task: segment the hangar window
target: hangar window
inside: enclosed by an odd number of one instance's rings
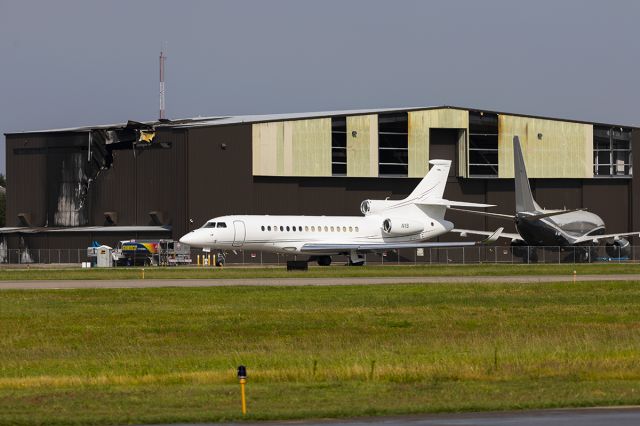
[[[226,225],[226,223],[222,222],[218,222],[216,227],[219,228],[224,228],[228,227]]]
[[[379,175],[408,176],[408,115],[405,111],[400,113],[379,114],[378,119],[378,139],[379,161]]]
[[[619,127],[599,126],[594,126],[593,131],[594,166],[593,164],[594,176],[632,176],[632,170],[631,129]]]
[[[469,177],[498,177],[498,114],[490,113],[479,111],[469,111],[469,144],[468,153]]]
[[[332,176],[346,176],[347,170],[347,140],[346,117],[332,117]]]

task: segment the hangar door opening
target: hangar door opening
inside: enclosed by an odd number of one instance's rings
[[[452,161],[448,176],[456,176],[458,169],[458,164],[459,160],[458,156],[459,148],[459,143],[464,143],[465,133],[465,129],[453,129],[431,128],[429,138],[429,160],[438,159],[443,159]]]

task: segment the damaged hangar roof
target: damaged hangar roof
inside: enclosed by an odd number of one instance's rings
[[[612,123],[595,122],[553,117],[505,112],[474,108],[443,105],[441,106],[404,107],[387,108],[340,110],[293,113],[263,114],[218,116],[185,118],[172,120],[148,121],[141,122],[131,121],[124,123],[51,129],[30,131],[9,132],[4,135],[39,133],[74,132],[89,132],[93,130],[114,130],[130,128],[146,128],[150,129],[165,128],[188,128],[238,124],[290,120],[295,120],[339,116],[372,114],[388,112],[399,112],[438,109],[454,109],[535,118],[576,123],[637,128],[637,126]]]

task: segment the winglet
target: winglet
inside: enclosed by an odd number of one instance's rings
[[[493,242],[497,241],[504,229],[503,227],[500,227],[492,234],[487,238],[481,241],[481,244],[485,245],[488,244],[495,243]]]

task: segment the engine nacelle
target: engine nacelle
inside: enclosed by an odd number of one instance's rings
[[[607,255],[612,258],[625,258],[631,256],[631,247],[629,241],[623,238],[614,241],[610,244],[606,244],[606,247],[605,247]]]
[[[401,218],[385,218],[382,223],[382,229],[385,234],[392,236],[403,236],[415,234],[422,232],[424,229],[424,224],[419,221],[409,219]]]
[[[375,214],[385,210],[397,203],[397,201],[381,200],[374,200],[366,199],[361,204],[361,212],[365,215]]]

